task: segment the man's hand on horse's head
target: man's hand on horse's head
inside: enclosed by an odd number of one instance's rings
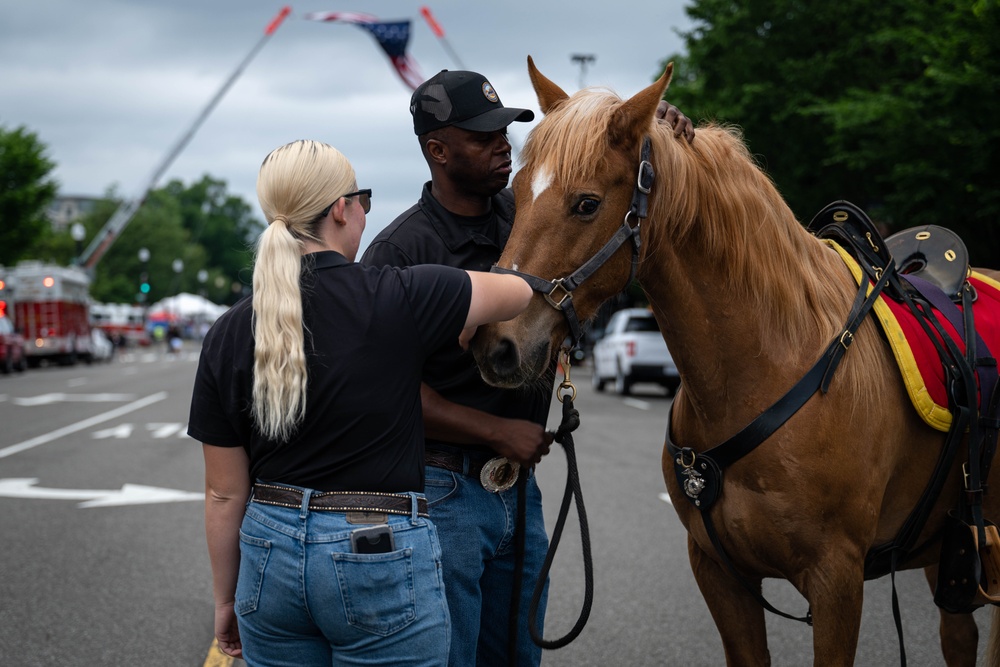
[[[666,100],[661,100],[657,107],[655,116],[657,120],[664,121],[668,123],[672,126],[675,137],[685,136],[689,144],[693,142],[695,137],[695,132],[692,121],[687,117],[676,107],[670,104]]]

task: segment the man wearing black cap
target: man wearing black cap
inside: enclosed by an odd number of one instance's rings
[[[472,356],[456,344],[427,359],[421,394],[426,441],[426,495],[441,544],[446,593],[452,622],[449,666],[508,666],[508,623],[515,577],[515,525],[517,510],[516,476],[527,475],[526,489],[523,581],[518,612],[517,665],[539,665],[542,653],[528,634],[528,606],[548,548],[540,494],[532,468],[549,450],[551,439],[545,429],[553,386],[513,390],[495,389],[482,381]],[[410,106],[415,132],[432,175],[418,202],[377,235],[364,254],[363,264],[405,266],[431,263],[487,272],[496,263],[508,238],[514,218],[514,198],[507,186],[512,170],[511,149],[506,130],[511,123],[534,120],[531,110],[505,107],[487,78],[475,72],[443,70],[414,91]],[[664,113],[675,120],[675,132],[694,137],[689,121],[674,108],[662,105]],[[537,619],[545,618],[546,594],[542,594]]]

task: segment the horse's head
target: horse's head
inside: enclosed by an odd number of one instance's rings
[[[584,90],[571,97],[537,70],[529,56],[528,69],[544,117],[531,132],[522,153],[523,165],[512,182],[517,205],[514,228],[497,265],[500,269],[535,276],[536,295],[526,311],[513,320],[481,327],[471,345],[484,379],[495,386],[514,387],[529,383],[542,375],[567,335],[575,335],[564,312],[570,307],[581,324],[595,315],[600,304],[626,287],[632,274],[634,246],[631,231],[640,221],[630,210],[640,174],[640,156],[644,138],[650,133],[657,106],[669,82],[673,65],[669,65],[659,80],[627,101],[607,92]],[[605,260],[588,265],[617,234],[623,245],[609,248]],[[550,282],[568,278],[566,283]]]

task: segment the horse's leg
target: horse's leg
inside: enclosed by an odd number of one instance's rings
[[[939,610],[940,616],[940,622],[939,631],[942,651],[946,666],[951,667],[975,667],[977,661],[978,641],[978,627],[972,614],[954,614]],[[932,592],[935,588],[938,576],[938,566],[934,564],[923,569]]]
[[[864,582],[861,557],[851,558],[847,556],[852,550],[845,544],[829,544],[826,553],[803,575],[803,585],[799,589],[809,602],[813,620],[814,665],[846,667],[854,665],[861,622]]]
[[[765,667],[770,665],[770,655],[768,651],[764,612],[758,601],[721,565],[703,551],[689,534],[688,539],[689,557],[695,578],[721,636],[728,667]],[[760,579],[752,579],[751,584],[760,585]]]

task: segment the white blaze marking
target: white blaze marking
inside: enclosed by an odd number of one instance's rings
[[[540,195],[550,186],[553,180],[553,175],[551,171],[548,167],[544,167],[535,173],[531,184],[534,200],[537,200]]]

